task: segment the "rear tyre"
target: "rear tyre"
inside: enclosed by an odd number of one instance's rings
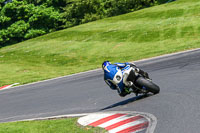
[[[158,86],[151,81],[146,79],[142,77],[140,77],[135,81],[136,87],[137,85],[140,89],[141,88],[145,87],[146,88],[148,92],[150,92],[154,94],[158,94],[160,91],[160,90],[159,86]]]

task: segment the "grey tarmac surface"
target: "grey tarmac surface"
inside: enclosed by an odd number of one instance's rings
[[[150,113],[157,117],[158,122],[154,133],[199,133],[200,129],[200,54],[200,50],[195,50],[195,51],[182,54],[181,53],[171,56],[164,57],[142,61],[135,63],[140,67],[149,73],[154,82],[160,86],[161,90],[160,94],[144,98],[142,97],[135,97],[133,94],[123,98],[119,97],[116,91],[110,90],[103,80],[103,74],[101,70],[98,70],[57,79],[23,86],[15,87],[11,89],[0,91],[0,122],[6,122],[32,118],[45,117],[59,115],[105,111],[134,111]]]

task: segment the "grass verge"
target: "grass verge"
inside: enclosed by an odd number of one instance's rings
[[[103,133],[107,131],[101,128],[87,127],[83,127],[79,125],[78,126],[77,119],[79,118],[68,118],[66,119],[48,120],[34,121],[16,122],[4,123],[0,123],[0,133]]]
[[[123,15],[109,18],[89,23],[53,33],[10,46],[5,47],[0,49],[0,86],[7,84],[18,83],[23,84],[46,79],[75,73],[101,67],[102,61],[107,60],[114,62],[126,62],[160,55],[200,47],[200,16],[200,0],[178,0],[178,1],[149,8]]]

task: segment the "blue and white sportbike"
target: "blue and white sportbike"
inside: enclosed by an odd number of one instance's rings
[[[146,94],[150,92],[154,94],[155,94],[159,93],[160,89],[159,86],[152,82],[152,81],[149,77],[148,73],[138,68],[135,64],[126,62],[127,63],[116,63],[112,64],[108,61],[104,61],[102,64],[102,68],[104,72],[104,79],[108,86],[113,90],[117,90],[119,94],[119,95],[123,97],[127,95],[127,94],[134,93],[135,93],[137,97],[138,94]]]

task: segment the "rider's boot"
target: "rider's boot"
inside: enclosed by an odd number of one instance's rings
[[[126,97],[124,96],[128,95],[128,93],[124,91],[119,94],[121,97]]]
[[[124,88],[124,90],[119,94],[121,97],[125,97],[127,95],[131,93],[131,92],[130,88]]]

